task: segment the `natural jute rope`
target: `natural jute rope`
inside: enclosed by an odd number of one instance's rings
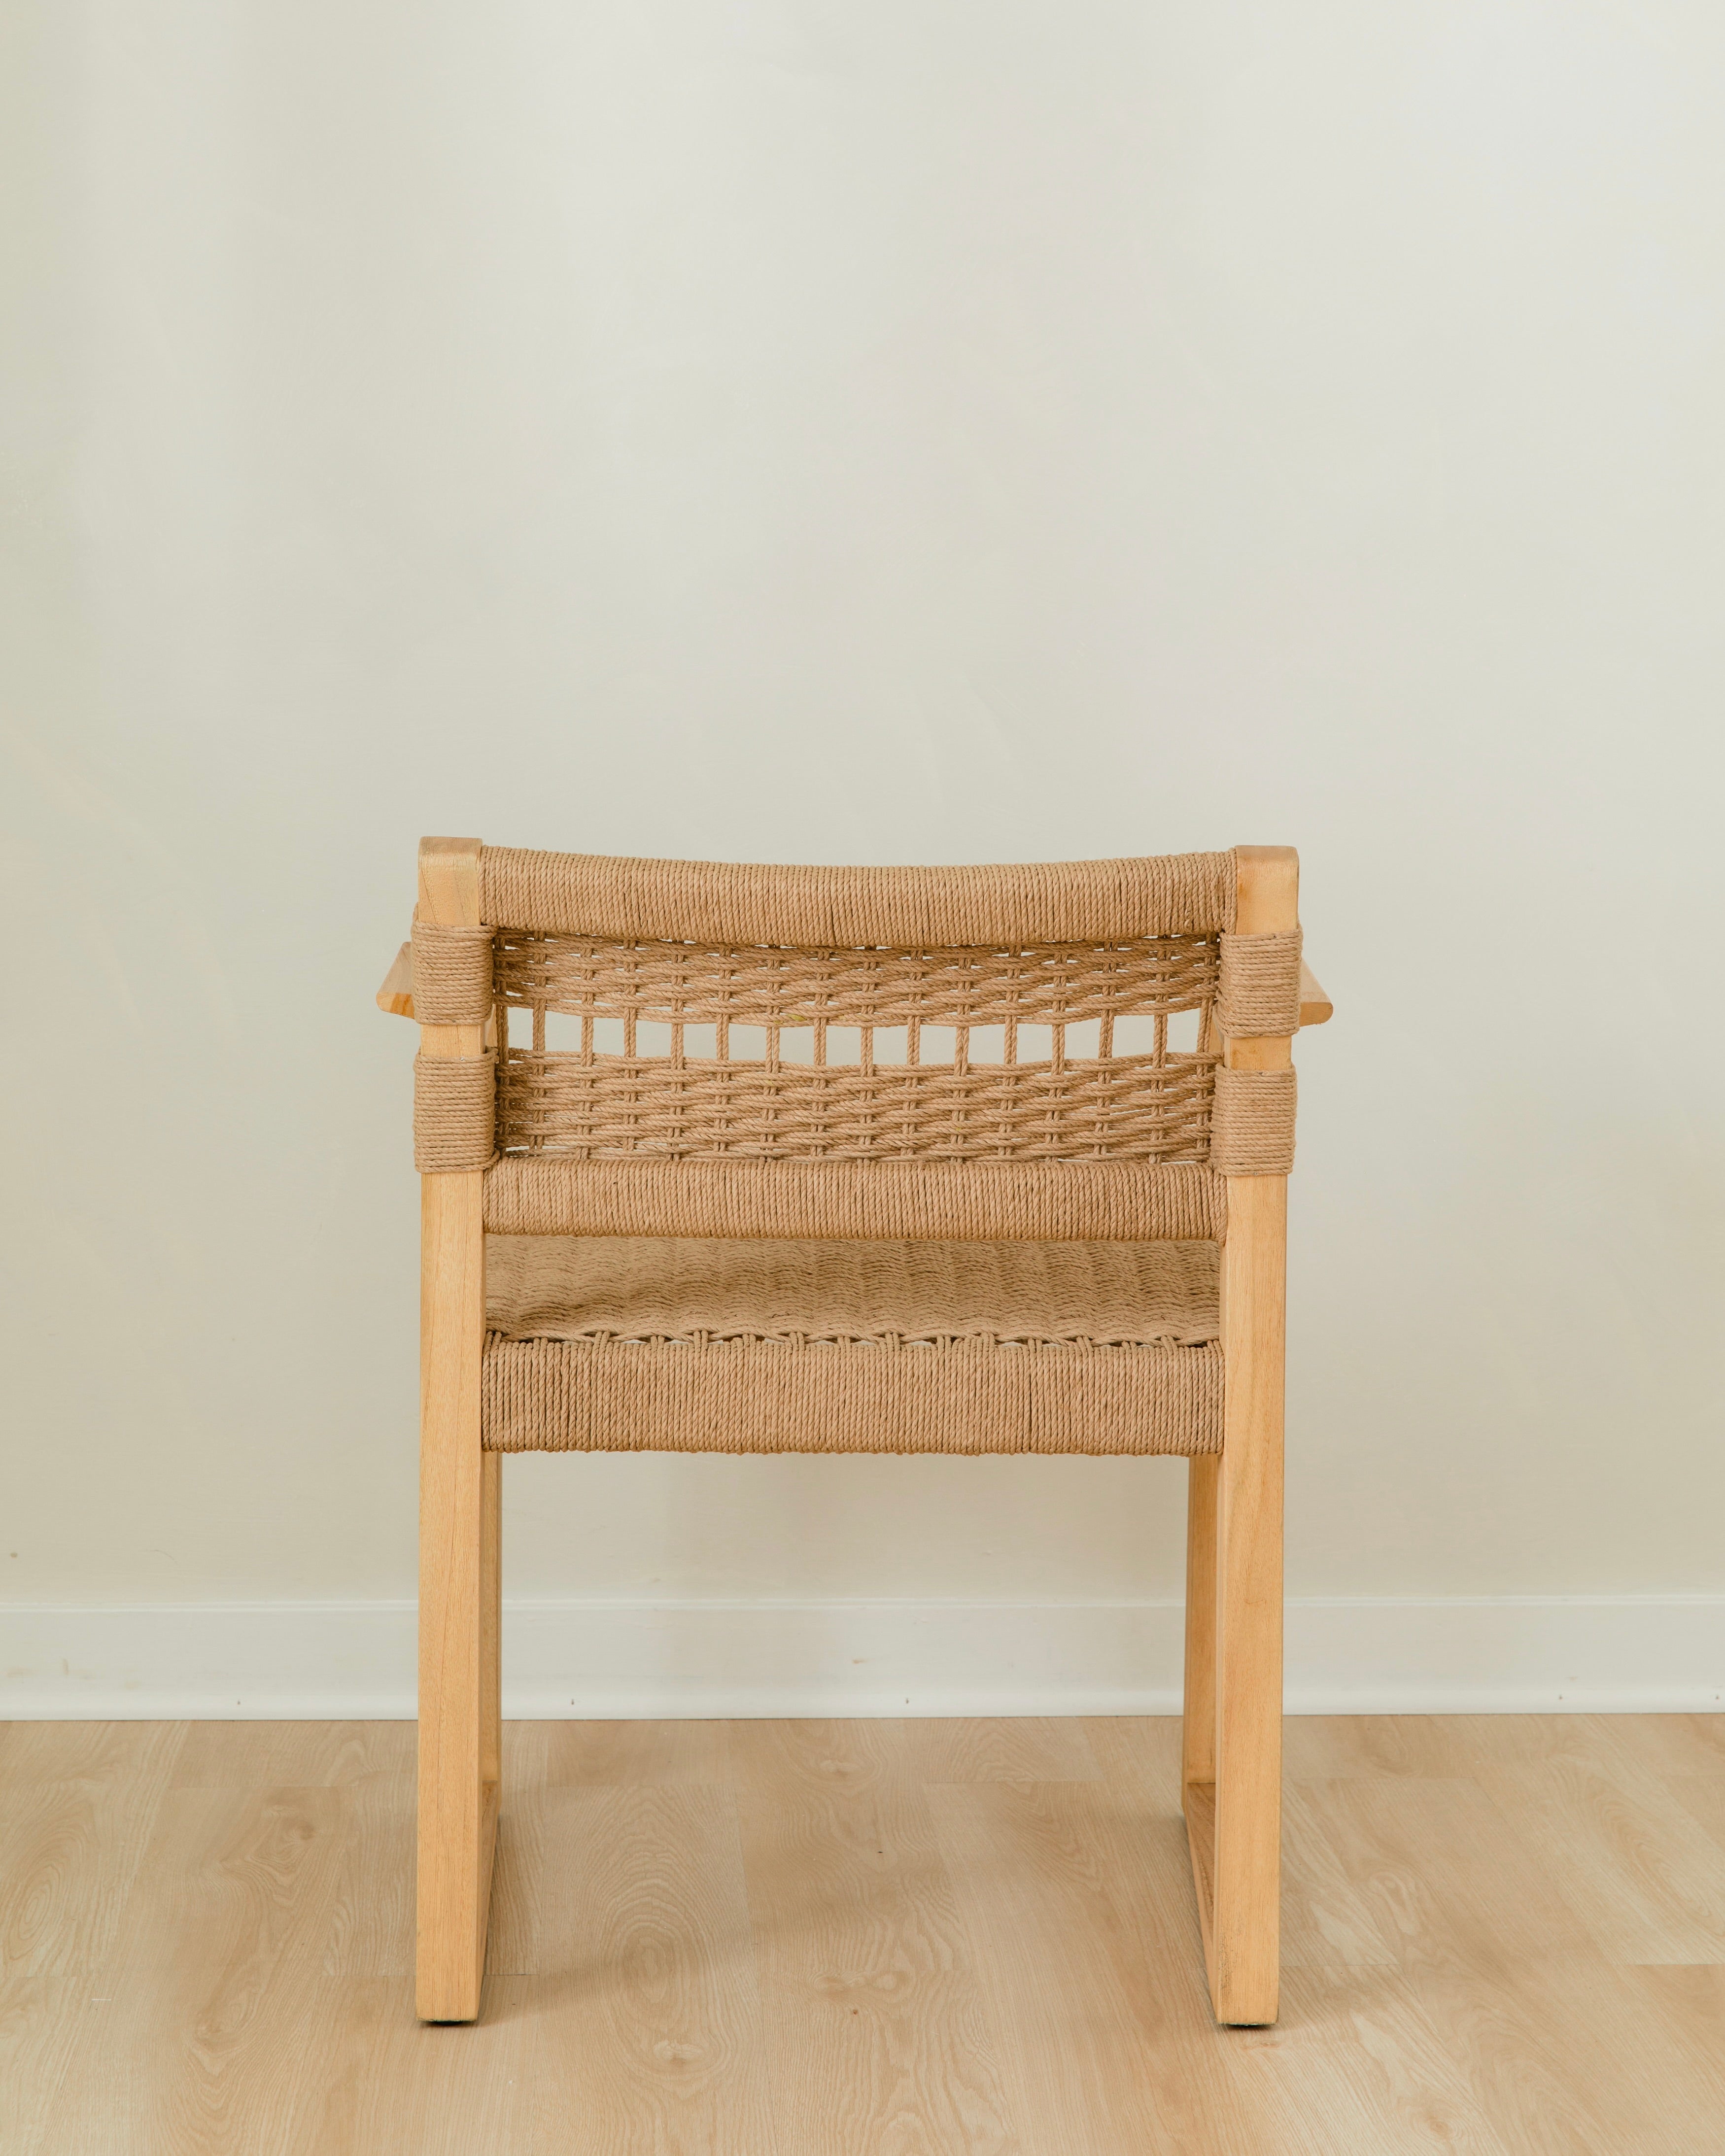
[[[488,1248],[487,1336],[482,1373],[482,1440],[488,1449],[996,1452],[1186,1453],[1219,1449],[1223,1395],[1214,1242],[994,1244],[496,1237]]]
[[[1219,994],[1217,1016],[1223,1034],[1230,1038],[1292,1034],[1299,1026],[1301,937],[1298,930],[1286,934],[1223,935],[1220,938]]]
[[[499,1235],[891,1239],[927,1237],[969,1240],[1222,1240],[1226,1229],[1226,1182],[1203,1164],[1123,1162],[993,1163],[711,1160],[567,1160],[543,1155],[500,1158],[485,1179],[485,1228]]]
[[[485,847],[480,859],[480,911],[485,921],[521,931],[619,939],[656,938],[741,947],[778,945],[815,949],[1104,942],[1134,938],[1212,934],[1233,927],[1237,876],[1232,852],[1044,864],[920,868],[780,866],[629,859]]]
[[[489,1450],[674,1450],[725,1451],[1194,1453],[1220,1449],[1222,1397],[1215,1244],[1207,1241],[1054,1244],[499,1238],[488,1245],[487,1337],[481,1378],[483,1442]]]
[[[480,928],[414,925],[413,1014],[429,1026],[496,1024],[495,1052],[416,1060],[415,1157],[424,1173],[483,1171],[489,1289],[480,1384],[486,1449],[1211,1454],[1221,1450],[1224,1385],[1215,1286],[1231,1176],[1285,1175],[1293,1163],[1295,1074],[1225,1069],[1216,1040],[1288,1035],[1299,1024],[1300,937],[1233,933],[1238,867],[1233,854],[966,868],[879,869],[732,865],[484,849],[480,864]]]
[[[896,1349],[875,1344],[791,1346],[740,1337],[696,1345],[532,1338],[516,1342],[489,1335],[481,1368],[482,1441],[485,1450],[855,1453],[1203,1455],[1222,1450],[1224,1363],[1220,1345],[1098,1347],[1066,1342],[1000,1347],[984,1338]]]
[[[681,1157],[881,1160],[1204,1159],[1214,1059],[1205,1056],[1076,1058],[1061,1064],[843,1066],[511,1051],[499,1076],[500,1142],[506,1151],[579,1158]]]
[[[438,1059],[421,1054],[415,1057],[413,1119],[415,1166],[420,1173],[455,1173],[485,1168],[495,1158],[495,1055],[489,1051],[479,1057]]]
[[[598,1014],[680,1026],[815,1029],[834,1024],[871,1030],[937,1025],[970,1029],[1005,1025],[1070,1026],[1089,1020],[1203,1009],[1216,996],[1220,937],[1139,938],[1109,944],[1040,942],[1020,946],[815,950],[781,947],[721,947],[706,943],[542,936],[502,929],[496,932],[495,990],[508,1004],[582,1015]]]
[[[698,1238],[491,1236],[487,1247],[487,1328],[512,1339],[662,1340],[693,1343],[742,1337],[801,1346],[814,1341],[897,1348],[981,1337],[998,1343],[1196,1346],[1219,1337],[1218,1247],[1212,1240],[1002,1242]]]
[[[1292,1070],[1256,1071],[1220,1069],[1216,1072],[1209,1152],[1210,1163],[1219,1175],[1286,1175],[1293,1167],[1296,1073]]]
[[[413,1018],[422,1024],[482,1024],[491,1016],[493,1005],[492,931],[487,927],[434,923],[415,919],[412,931]]]

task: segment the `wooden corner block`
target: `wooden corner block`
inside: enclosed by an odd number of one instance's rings
[[[447,926],[466,926],[480,924],[479,870],[482,844],[477,838],[426,837],[421,839],[418,852],[418,918]]]
[[[1281,846],[1241,846],[1235,849],[1237,879],[1235,932],[1240,935],[1288,933],[1298,927],[1298,855],[1296,849]]]

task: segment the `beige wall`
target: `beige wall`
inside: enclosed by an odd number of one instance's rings
[[[35,1605],[396,1599],[412,1594],[416,1197],[406,1136],[412,1035],[369,1002],[406,924],[418,833],[622,852],[875,861],[1054,857],[1291,840],[1303,852],[1307,942],[1340,1016],[1304,1043],[1291,1305],[1290,1586],[1301,1596],[1703,1595],[1721,1590],[1720,637],[1725,18],[1697,0],[1609,8],[1519,3],[706,5],[39,0],[8,13],[6,662],[7,1449],[0,1600]],[[629,1460],[511,1464],[511,1582],[532,1597],[1152,1600],[1178,1590],[1181,1471],[1123,1462]]]

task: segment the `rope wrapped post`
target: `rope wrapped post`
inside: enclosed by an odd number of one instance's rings
[[[1214,1074],[1210,1154],[1212,1168],[1224,1179],[1286,1178],[1293,1163],[1296,1076],[1292,1068],[1241,1068],[1225,1062]]]
[[[1275,2020],[1278,2001],[1282,1620],[1283,1386],[1286,1177],[1292,1158],[1294,1086],[1290,1039],[1299,1021],[1298,859],[1291,849],[1238,849],[1235,921],[1223,938],[1219,1017],[1221,1054],[1213,1117],[1211,1163],[1227,1180],[1227,1224],[1221,1259],[1220,1320],[1224,1360],[1224,1440],[1220,1457],[1193,1460],[1189,1469],[1187,1665],[1183,1773],[1184,1802],[1214,2010],[1221,2023],[1257,2025]]]
[[[482,1450],[481,1380],[485,1303],[483,1168],[490,1154],[494,1068],[478,993],[480,966],[490,980],[490,942],[480,934],[479,840],[427,839],[421,843],[414,943],[416,1014],[424,1021],[416,1070],[415,1139],[422,1182],[421,1438],[417,2010],[424,2020],[467,2021],[477,2018],[483,1970],[499,1785],[498,1583],[498,1455]]]
[[[495,1055],[489,1049],[476,1055],[439,1056],[422,1050],[415,1060],[414,1127],[415,1164],[421,1174],[444,1176],[483,1171],[495,1158]],[[444,1034],[480,1030],[471,1027],[424,1028]]]
[[[1297,927],[1291,932],[1223,933],[1219,939],[1219,988],[1217,1017],[1221,1031],[1226,1038],[1291,1035],[1301,1025],[1301,937]]]
[[[493,939],[490,929],[477,923],[440,923],[416,916],[412,931],[412,995],[414,1016],[423,1023],[443,1026],[484,1025],[491,1014],[493,1001]]]

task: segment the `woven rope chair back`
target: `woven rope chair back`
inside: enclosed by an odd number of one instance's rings
[[[1229,855],[994,870],[754,870],[696,864],[605,862],[490,850],[484,859],[498,1048],[495,1142],[501,1154],[575,1159],[1037,1161],[1103,1158],[1196,1163],[1207,1158],[1216,1055],[1200,1045],[1215,1000],[1233,873]]]
[[[1076,1173],[1201,1177],[1286,1173],[1293,1152],[1293,1073],[1223,1069],[1214,1036],[1291,1032],[1298,1021],[1298,935],[1235,935],[1230,927],[1237,872],[1230,853],[1019,867],[893,870],[737,867],[485,849],[480,860],[480,921],[459,927],[415,922],[413,999],[424,1023],[490,1026],[496,1050],[478,1060],[418,1059],[415,1156],[426,1173],[496,1167],[516,1178],[487,1197],[492,1225],[590,1202],[542,1180],[552,1173],[683,1169],[680,1204],[714,1186],[686,1176],[758,1176],[793,1166],[830,1194],[871,1166],[942,1180],[947,1214],[967,1208],[951,1178],[986,1166],[1020,1178],[1060,1172],[1063,1197],[1075,1196]],[[1085,1209],[1113,1209],[1125,1185],[1104,1180]],[[850,1199],[872,1209],[890,1186],[850,1184]],[[772,1194],[753,1182],[756,1215]]]

